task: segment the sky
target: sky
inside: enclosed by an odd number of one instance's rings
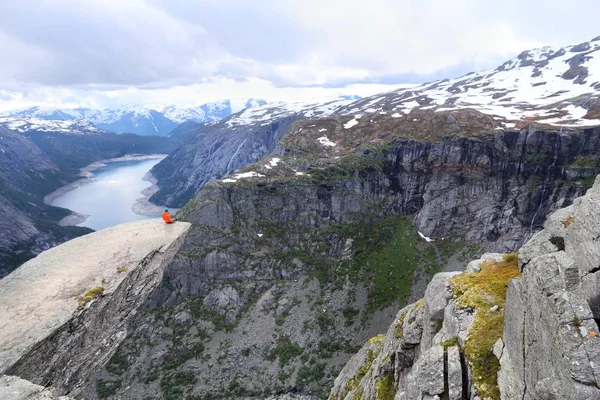
[[[472,71],[496,67],[524,50],[547,45],[562,46],[584,42],[600,35],[595,19],[600,12],[600,2],[595,0],[410,0],[19,0],[0,0],[0,110],[33,106],[114,108],[129,104],[196,104],[228,98],[261,98],[273,101],[348,95],[364,96],[394,89],[400,85],[456,77]]]

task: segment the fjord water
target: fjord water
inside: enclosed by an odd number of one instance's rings
[[[143,197],[142,191],[151,186],[150,182],[141,180],[144,176],[161,159],[151,159],[149,160],[125,161],[111,162],[93,172],[93,181],[78,187],[55,199],[52,205],[69,209],[81,214],[89,215],[88,219],[77,225],[88,227],[97,230],[123,223],[146,219],[151,217],[137,214],[132,211],[132,207],[139,198]]]

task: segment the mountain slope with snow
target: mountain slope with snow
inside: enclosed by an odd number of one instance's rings
[[[9,113],[6,117],[35,118],[38,125],[40,120],[69,121],[84,120],[89,122],[101,129],[113,131],[117,133],[134,133],[142,135],[166,135],[179,124],[188,121],[192,121],[201,123],[218,121],[245,108],[264,105],[266,101],[258,99],[241,99],[239,100],[225,100],[199,105],[186,106],[164,105],[160,106],[132,105],[117,109],[108,109],[98,110],[87,108],[63,109],[52,108],[34,107]]]
[[[66,134],[97,134],[102,132],[102,130],[97,128],[94,124],[84,120],[49,120],[31,117],[0,117],[0,127],[1,127],[22,133],[37,132],[50,132]]]
[[[425,84],[412,88],[395,91],[366,98],[340,110],[340,114],[352,115],[370,113],[385,113],[398,117],[408,113],[415,108],[426,109],[433,109],[437,111],[472,108],[483,113],[496,116],[509,128],[531,122],[535,122],[560,126],[600,126],[600,36],[591,41],[577,45],[560,48],[546,47],[524,52],[514,59],[493,70],[471,73],[457,79],[447,79]]]

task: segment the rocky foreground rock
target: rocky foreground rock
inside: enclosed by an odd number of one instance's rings
[[[75,239],[43,253],[26,263],[0,282],[0,349],[0,374],[13,375],[43,386],[53,386],[59,390],[68,384],[70,393],[77,393],[78,382],[85,382],[92,371],[109,357],[127,333],[127,324],[142,302],[161,280],[163,270],[183,241],[190,225],[183,222],[167,225],[156,219],[119,225]],[[0,382],[0,399],[29,398],[28,391],[14,388],[30,387],[21,381],[4,377]]]
[[[402,309],[386,334],[372,338],[346,365],[336,380],[330,396],[330,400],[383,399],[411,400],[444,398],[452,400],[473,399],[567,399],[571,400],[600,399],[600,343],[598,323],[600,308],[600,245],[600,179],[593,187],[573,204],[552,214],[541,231],[522,247],[518,255],[486,254],[479,260],[470,263],[464,273],[442,273],[435,276],[427,288],[423,299]]]

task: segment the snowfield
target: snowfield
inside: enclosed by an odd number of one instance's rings
[[[30,131],[49,132],[57,132],[67,134],[90,134],[103,132],[90,122],[81,120],[69,120],[65,121],[61,120],[46,120],[35,118],[13,117],[0,117],[0,126],[12,130],[22,133],[25,133]]]
[[[506,119],[508,128],[510,121],[530,119],[549,124],[565,126],[591,126],[600,125],[600,119],[585,118],[591,105],[600,106],[600,37],[589,42],[563,48],[546,47],[525,52],[495,69],[469,74],[459,78],[442,80],[367,98],[358,101],[342,109],[339,113],[343,115],[353,115],[357,113],[376,113],[395,112],[391,116],[397,118],[416,108],[440,111],[471,108],[486,114],[495,115]]]

